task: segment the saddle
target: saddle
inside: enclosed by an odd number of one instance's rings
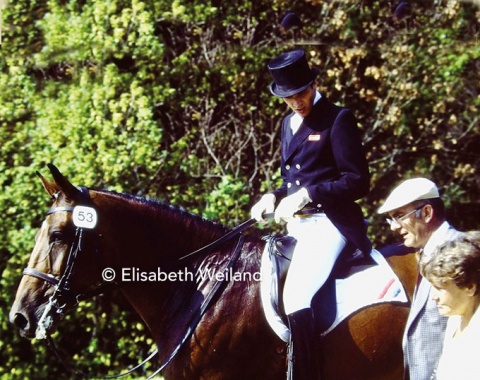
[[[341,253],[329,277],[325,283],[316,294],[312,301],[312,307],[314,314],[316,326],[319,331],[323,331],[328,328],[335,319],[336,313],[336,303],[335,280],[345,278],[354,273],[363,269],[367,266],[376,265],[375,261],[369,256],[364,255],[361,251],[355,248],[352,244],[347,242],[347,244]],[[272,265],[271,288],[271,301],[273,308],[288,327],[288,322],[283,303],[283,290],[287,274],[293,255],[294,250],[296,243],[296,239],[290,236],[280,235],[270,235],[263,238],[267,241],[269,257]]]

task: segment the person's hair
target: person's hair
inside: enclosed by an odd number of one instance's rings
[[[441,283],[450,280],[459,288],[465,288],[476,284],[478,294],[480,287],[480,231],[471,231],[462,234],[452,241],[448,241],[437,247],[430,257],[422,257],[420,264],[421,274],[433,283]]]
[[[443,200],[440,198],[429,198],[431,199],[419,200],[414,202],[414,206],[415,208],[427,205],[431,205],[432,208],[434,212],[434,218],[439,221],[443,221],[442,222],[446,220],[446,216],[445,207]]]

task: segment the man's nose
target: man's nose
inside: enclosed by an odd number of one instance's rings
[[[396,231],[397,230],[401,227],[399,223],[395,220],[393,218],[391,224],[390,222],[390,227],[392,231]]]
[[[295,98],[293,100],[293,105],[296,107],[300,105],[301,103],[301,99]]]

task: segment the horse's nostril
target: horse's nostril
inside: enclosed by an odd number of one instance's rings
[[[14,317],[14,318],[13,322],[16,327],[22,330],[26,328],[28,324],[28,320],[27,319],[24,315],[20,313],[16,313]]]

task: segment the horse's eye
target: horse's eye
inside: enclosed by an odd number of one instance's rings
[[[62,232],[58,231],[55,231],[51,233],[50,238],[50,243],[57,243],[64,242],[65,238],[64,234]]]

